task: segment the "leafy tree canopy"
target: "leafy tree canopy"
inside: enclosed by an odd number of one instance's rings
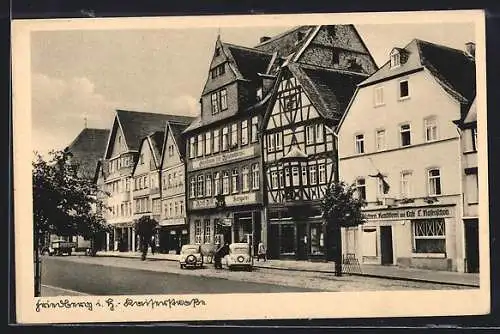
[[[365,201],[357,197],[355,185],[349,185],[342,181],[331,183],[327,189],[326,193],[321,202],[322,215],[328,226],[333,227],[347,227],[356,226],[364,223],[365,219],[361,209],[366,205]]]
[[[50,233],[65,236],[79,235],[88,238],[93,237],[97,232],[108,231],[109,227],[102,215],[103,211],[108,209],[99,198],[99,192],[102,192],[92,180],[80,176],[78,172],[78,165],[71,163],[71,152],[65,151],[51,151],[47,160],[36,152],[32,165],[33,209],[35,229],[40,233]]]
[[[136,232],[141,238],[150,239],[154,232],[155,227],[158,225],[158,222],[154,219],[149,216],[143,216],[138,220],[137,220],[135,224],[135,228]]]

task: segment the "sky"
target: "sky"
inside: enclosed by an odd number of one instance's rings
[[[249,47],[256,46],[261,36],[273,36],[291,27],[273,27],[164,29],[150,30],[77,30],[39,31],[31,33],[32,126],[32,149],[43,154],[53,149],[61,149],[69,145],[85,126],[93,128],[111,128],[115,109],[122,109],[196,116],[199,111],[199,98],[207,77],[216,39],[219,33],[223,41]],[[464,49],[465,43],[474,40],[475,33],[473,24],[456,23],[436,24],[418,24],[354,25],[379,67],[387,61],[390,50],[394,47],[405,47],[413,38],[417,38],[459,49]]]

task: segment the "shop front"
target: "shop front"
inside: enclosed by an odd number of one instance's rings
[[[456,212],[455,205],[439,206],[434,205],[427,207],[411,207],[395,209],[365,210],[366,223],[357,227],[343,230],[343,253],[352,253],[365,264],[394,265],[417,268],[450,271],[457,271],[461,261],[460,254],[461,245],[458,233]]]
[[[123,223],[118,223],[114,224],[111,232],[106,236],[107,249],[114,251],[126,252],[134,250],[136,244],[134,227],[132,222],[127,222]]]
[[[175,218],[173,219],[167,219],[161,220],[157,229],[155,236],[156,248],[159,253],[170,254],[179,254],[182,246],[189,243],[189,227],[186,223],[186,218]]]

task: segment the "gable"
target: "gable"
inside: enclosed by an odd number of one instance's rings
[[[167,131],[164,148],[163,150],[161,168],[164,169],[177,165],[182,162],[173,133],[170,128]]]
[[[109,139],[105,153],[105,158],[108,159],[119,155],[128,151],[128,147],[121,127],[117,117],[115,117],[112,130],[110,134]]]
[[[206,94],[222,86],[235,81],[238,77],[238,73],[235,67],[234,62],[228,50],[218,38],[215,44],[214,51],[207,75],[207,78],[203,90],[202,95]],[[212,78],[212,71],[219,66],[223,68],[223,73]]]
[[[148,136],[142,141],[139,152],[139,155],[134,167],[133,175],[141,175],[149,172],[149,171],[157,169],[157,164],[154,157],[153,153],[151,149],[151,145]]]

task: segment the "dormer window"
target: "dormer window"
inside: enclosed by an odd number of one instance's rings
[[[393,68],[397,67],[401,65],[401,56],[399,50],[395,49],[391,52],[390,57],[390,67]]]

